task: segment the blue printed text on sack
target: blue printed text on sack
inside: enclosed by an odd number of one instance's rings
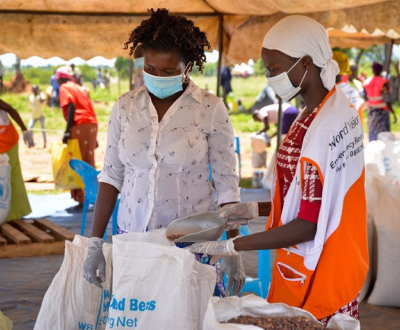
[[[124,316],[119,316],[115,318],[111,317],[108,317],[108,322],[110,330],[111,329],[113,329],[115,325],[116,328],[121,327],[126,327],[131,328],[135,327],[135,329],[138,325],[138,320],[137,318],[131,319],[133,318],[128,318]]]
[[[113,294],[110,305],[111,310],[112,309],[122,311],[128,310],[133,311],[141,311],[139,312],[151,311],[155,310],[156,306],[156,301],[152,300],[147,302],[143,301],[139,301],[138,299],[131,299],[127,300],[127,298],[123,298],[119,301],[118,301]]]

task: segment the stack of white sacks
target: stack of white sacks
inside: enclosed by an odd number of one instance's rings
[[[368,298],[368,303],[381,306],[400,307],[400,288],[399,284],[400,272],[400,160],[400,140],[388,131],[378,134],[378,140],[368,143],[365,147],[366,171],[366,183],[368,226],[368,236],[370,263],[370,267],[367,279],[361,294],[361,300]]]
[[[249,315],[259,317],[284,316],[302,316],[319,323],[309,312],[282,304],[270,304],[262,298],[252,295],[241,298],[236,297],[224,298],[212,297],[215,288],[216,276],[214,267],[200,264],[189,251],[178,248],[166,238],[165,228],[151,232],[122,234],[113,237],[113,244],[103,244],[103,251],[106,261],[106,277],[101,289],[87,282],[83,277],[83,264],[87,252],[88,238],[77,235],[72,243],[67,241],[64,261],[46,293],[35,326],[34,330],[51,329],[76,329],[93,330],[126,329],[130,328],[148,330],[189,330],[249,329],[249,326],[223,323],[233,318],[242,315]],[[332,330],[356,330],[360,328],[359,322],[346,315],[340,314],[332,318],[327,327]],[[262,329],[252,325],[251,329]]]

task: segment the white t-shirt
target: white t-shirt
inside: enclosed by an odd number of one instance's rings
[[[273,104],[264,107],[260,109],[257,115],[259,119],[259,120],[264,121],[264,120],[267,116],[269,124],[277,124],[278,122],[278,118],[279,104]],[[292,105],[289,103],[283,103],[282,106],[282,110],[283,112],[287,110]]]
[[[29,96],[29,100],[32,111],[32,117],[33,119],[37,119],[43,116],[43,110],[44,102],[43,102],[46,98],[45,94],[42,92],[37,95],[32,94]]]

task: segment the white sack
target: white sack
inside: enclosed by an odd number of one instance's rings
[[[9,159],[8,155],[4,153],[5,154],[0,154],[0,224],[5,221],[10,211],[11,199],[11,181],[10,177],[11,173],[11,168],[9,164]]]
[[[267,169],[264,176],[263,175],[262,184],[263,188],[267,190],[271,190],[272,189],[273,173],[275,165],[276,159],[276,153],[274,152],[273,151],[271,159],[268,164]]]
[[[385,175],[391,179],[394,184],[400,184],[400,141],[385,141],[386,147],[382,150],[383,162],[385,170]]]
[[[376,269],[374,268],[373,255],[374,244],[373,235],[374,228],[373,227],[373,222],[372,217],[368,215],[367,218],[367,229],[368,245],[369,263],[369,267],[366,279],[364,284],[360,292],[359,298],[359,302],[362,302],[367,296],[370,290],[371,284],[373,281],[372,279],[374,275],[372,274],[376,273]]]
[[[201,329],[208,301],[214,292],[216,277],[215,267],[203,265],[196,261],[193,254],[186,250],[180,249],[174,246],[165,238],[165,228],[151,232],[143,233],[132,233],[113,236],[113,292],[107,329],[123,329],[131,327],[137,329],[151,330],[172,329]]]
[[[376,227],[377,243],[377,278],[372,292],[368,300],[370,304],[393,307],[400,307],[400,287],[399,283],[400,275],[400,214],[400,186],[392,184],[384,177],[374,177],[373,184],[377,194],[377,199],[374,208],[374,222]]]
[[[242,330],[261,329],[260,327],[248,325],[230,324],[219,323],[243,315],[247,315],[255,317],[259,317],[276,316],[280,317],[297,316],[303,316],[308,318],[321,325],[311,313],[301,309],[293,307],[280,303],[270,304],[264,299],[254,295],[249,295],[242,298],[236,297],[222,298],[213,297],[209,302],[207,312],[204,321],[204,325],[203,329],[210,330],[221,330],[225,329],[234,330]],[[327,325],[327,329],[338,330],[360,330],[360,325],[358,321],[346,315],[335,315]]]
[[[68,241],[65,242],[66,246],[65,254],[63,262],[59,271],[54,278],[44,297],[40,311],[34,328],[35,330],[54,329],[76,330],[80,329],[85,330],[104,330],[106,326],[109,306],[111,295],[111,267],[112,261],[111,244],[103,243],[103,251],[106,262],[106,279],[102,286],[102,290],[84,280],[83,269],[83,265],[87,254],[88,238],[76,235],[72,243]]]

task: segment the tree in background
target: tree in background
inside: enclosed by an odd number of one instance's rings
[[[82,81],[84,81],[91,82],[94,77],[95,79],[96,75],[96,69],[93,67],[85,63],[86,64],[80,65],[77,67],[80,69],[82,77]]]
[[[266,72],[263,61],[260,58],[254,65],[253,67],[254,71],[254,75],[257,76],[265,76]]]
[[[122,57],[117,57],[117,58],[114,65],[118,75],[118,93],[121,94],[121,89],[120,84],[121,78],[125,78],[128,77],[129,73],[129,64],[130,60],[126,58]]]

